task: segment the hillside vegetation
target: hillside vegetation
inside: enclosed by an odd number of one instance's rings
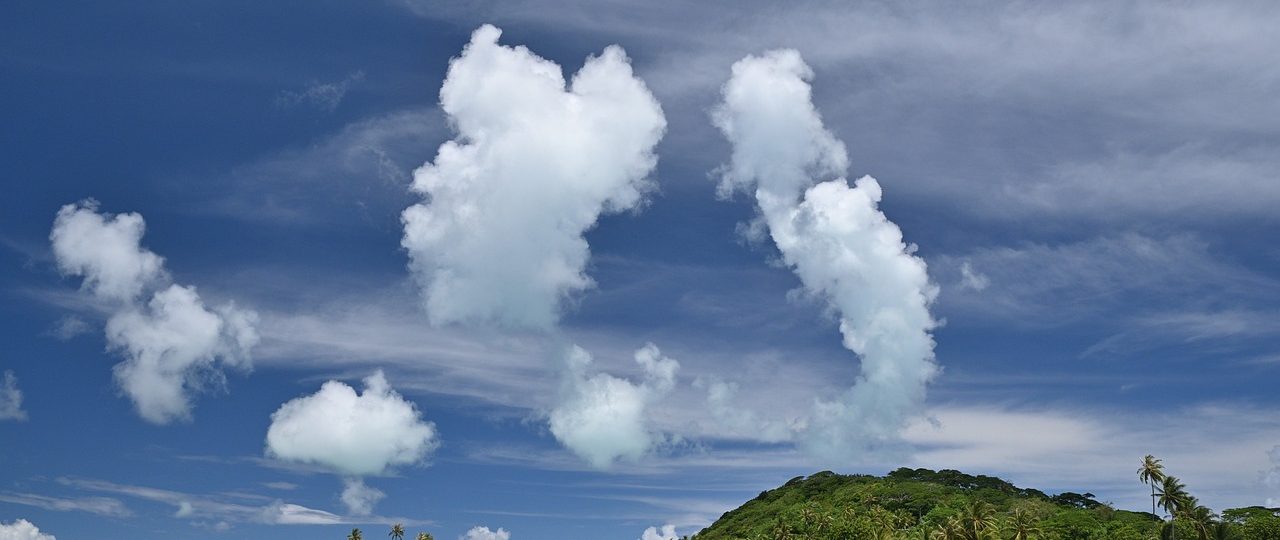
[[[693,537],[697,540],[789,540],[814,539],[925,540],[1280,540],[1280,510],[1257,507],[1226,510],[1220,515],[1199,504],[1176,478],[1165,475],[1159,461],[1147,456],[1138,472],[1141,481],[1152,485],[1153,505],[1160,514],[1119,510],[1094,498],[1093,494],[1068,492],[1051,495],[1032,489],[1018,487],[997,477],[968,475],[954,470],[898,469],[885,476],[841,475],[826,471],[791,480],[729,512]]]

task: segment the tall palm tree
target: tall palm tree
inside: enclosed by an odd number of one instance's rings
[[[1035,519],[1030,512],[1018,507],[1009,517],[1006,526],[1009,533],[1008,540],[1028,540],[1033,536],[1038,536],[1041,532]]]
[[[389,535],[393,540],[403,540],[405,531],[401,523],[395,523],[391,528]]]
[[[359,528],[353,528],[350,534],[348,535],[347,540],[362,540],[362,533]]]
[[[1155,458],[1151,455],[1146,455],[1142,461],[1142,466],[1136,471],[1141,482],[1149,485],[1151,489],[1152,505],[1152,514],[1156,515],[1156,484],[1162,482],[1166,476],[1163,470],[1163,466],[1160,459]]]
[[[434,540],[434,538],[431,534],[424,532],[419,532],[416,537],[416,540]]]

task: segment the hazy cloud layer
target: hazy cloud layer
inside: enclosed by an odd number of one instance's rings
[[[844,345],[861,359],[860,373],[853,387],[836,401],[818,401],[800,440],[808,450],[831,461],[847,462],[869,452],[897,446],[900,427],[922,407],[926,385],[936,372],[931,331],[937,325],[928,310],[938,291],[929,281],[924,261],[913,255],[915,247],[904,242],[900,229],[878,210],[882,190],[875,179],[864,175],[851,188],[843,177],[822,181],[842,173],[848,162],[845,148],[824,126],[812,102],[808,80],[814,75],[795,50],[782,50],[745,58],[734,65],[731,78],[724,88],[724,102],[713,111],[713,120],[733,145],[732,159],[724,170],[721,193],[745,190],[755,195],[762,221],[787,266],[802,280],[806,293],[820,298],[839,316]]]
[[[59,269],[67,275],[84,277],[83,288],[112,312],[105,326],[108,346],[126,358],[114,368],[115,379],[143,418],[158,425],[191,418],[191,395],[211,385],[220,387],[224,382],[223,366],[247,370],[250,366],[250,350],[258,341],[255,312],[237,308],[232,302],[209,310],[194,288],[171,283],[162,258],[140,245],[145,226],[142,216],[135,213],[112,215],[98,212],[98,204],[91,200],[63,206],[58,212],[50,238]]]
[[[421,463],[439,444],[435,424],[423,420],[416,406],[391,388],[382,372],[378,371],[364,380],[365,389],[362,393],[339,381],[328,381],[314,394],[297,398],[283,404],[272,416],[266,439],[267,456],[283,460],[323,466],[339,474],[354,476],[377,475],[395,467]]]
[[[517,327],[550,328],[556,324],[563,301],[593,284],[584,271],[590,252],[582,234],[594,226],[601,214],[637,208],[648,185],[645,180],[657,161],[652,149],[662,136],[666,125],[661,108],[642,82],[634,76],[623,49],[611,45],[599,56],[589,57],[567,87],[559,66],[523,48],[498,45],[500,29],[486,25],[476,30],[461,56],[453,60],[439,96],[458,137],[440,146],[436,159],[414,172],[413,189],[429,200],[405,209],[403,245],[411,257],[410,268],[422,286],[427,311],[434,323],[490,322]]]
[[[333,112],[342,101],[351,86],[363,80],[365,76],[364,71],[355,71],[339,81],[324,83],[314,81],[308,84],[303,90],[297,91],[287,90],[280,93],[276,99],[277,106],[288,108],[303,105],[311,106],[326,112]]]

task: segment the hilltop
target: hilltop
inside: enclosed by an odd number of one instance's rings
[[[965,474],[959,471],[900,468],[882,477],[867,475],[843,475],[825,471],[795,478],[724,514],[714,523],[691,538],[697,540],[824,539],[931,540],[1031,539],[1074,540],[1140,540],[1166,538],[1197,539],[1280,540],[1280,510],[1257,507],[1226,510],[1219,516],[1200,507],[1190,495],[1174,527],[1167,527],[1165,519],[1150,513],[1121,510],[1098,500],[1091,493],[1064,492],[1051,495],[1035,489],[1021,488],[997,477]]]

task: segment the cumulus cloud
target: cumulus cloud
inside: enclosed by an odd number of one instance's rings
[[[637,383],[604,373],[591,373],[592,356],[582,348],[575,346],[568,350],[559,403],[550,413],[550,428],[553,435],[569,449],[594,467],[604,469],[619,459],[636,460],[650,450],[662,437],[647,424],[646,407],[672,392],[679,365],[677,361],[663,356],[655,345],[648,344],[635,352],[634,359],[644,372],[644,381]]]
[[[16,377],[11,370],[6,370],[3,374],[3,384],[0,388],[0,421],[7,420],[13,420],[22,421],[27,419],[27,414],[22,408],[23,393],[17,386],[17,381]]]
[[[211,309],[206,307],[195,288],[171,283],[162,258],[139,244],[146,227],[141,215],[134,213],[114,215],[99,213],[97,202],[90,200],[63,206],[58,212],[50,237],[58,267],[64,274],[83,277],[83,289],[108,306],[112,313],[106,325],[108,346],[126,358],[114,368],[115,379],[143,418],[158,425],[191,418],[191,394],[209,385],[224,382],[222,367],[250,368],[250,350],[258,341],[256,312],[243,310],[230,303]]]
[[[476,526],[460,537],[460,540],[509,540],[511,536],[509,532],[501,528],[495,531],[491,531],[488,527],[480,526]]]
[[[795,50],[781,50],[744,58],[733,65],[731,78],[723,90],[724,101],[713,110],[713,121],[733,145],[732,159],[724,169],[719,191],[726,196],[738,190],[753,192],[759,207],[760,219],[786,263],[802,281],[806,293],[823,299],[838,316],[843,343],[861,359],[861,369],[854,385],[836,401],[818,401],[801,438],[801,444],[820,458],[837,461],[856,459],[861,452],[895,446],[903,423],[920,409],[927,384],[936,373],[931,330],[937,325],[928,310],[938,291],[928,278],[924,261],[913,255],[915,246],[904,243],[900,229],[877,208],[882,196],[880,184],[869,175],[858,179],[851,188],[841,176],[849,164],[844,145],[826,130],[812,100],[808,81],[814,75]]]
[[[594,284],[584,271],[590,252],[583,235],[603,214],[638,208],[650,183],[645,180],[657,162],[652,149],[665,133],[665,120],[661,108],[642,81],[633,75],[629,60],[621,47],[611,46],[589,59],[567,85],[560,67],[522,47],[499,45],[500,29],[487,25],[477,29],[460,57],[453,59],[440,93],[440,104],[458,135],[439,147],[436,158],[415,171],[412,189],[428,199],[403,211],[404,236],[401,243],[410,256],[410,268],[422,288],[427,312],[434,324],[469,321],[545,329],[555,326],[563,301]]]
[[[341,500],[351,514],[359,516],[366,516],[371,514],[375,505],[386,496],[384,492],[366,485],[361,478],[349,478],[344,480],[344,489],[341,494]]]
[[[40,532],[39,528],[30,522],[24,519],[18,519],[12,523],[6,523],[0,522],[0,540],[56,540],[54,535]]]
[[[90,200],[63,206],[57,214],[50,238],[57,265],[63,274],[83,277],[82,287],[97,297],[110,300],[127,301],[137,298],[146,287],[166,278],[161,257],[139,245],[145,230],[145,222],[140,214],[130,213],[115,215],[99,214],[97,201]]]
[[[391,388],[381,370],[364,379],[364,391],[360,393],[344,383],[332,380],[324,383],[317,393],[287,401],[273,414],[266,438],[266,455],[278,459],[322,466],[340,474],[358,476],[382,474],[391,468],[421,463],[438,445],[437,432],[434,424],[423,420],[416,406]]]
[[[676,540],[679,538],[676,533],[674,524],[666,524],[660,528],[650,526],[644,531],[640,540]]]

